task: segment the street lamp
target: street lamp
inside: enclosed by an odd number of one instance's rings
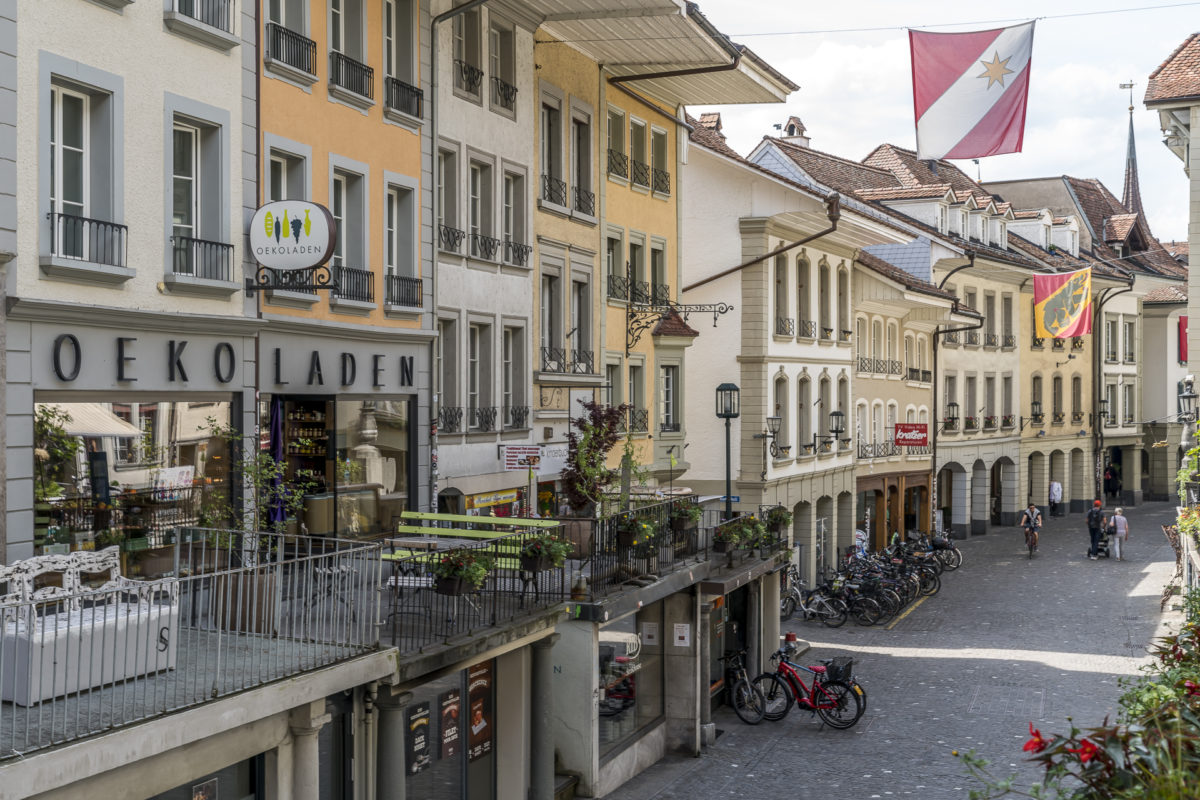
[[[732,519],[731,462],[731,420],[740,416],[740,391],[737,385],[729,382],[720,384],[717,388],[715,397],[717,418],[725,420],[726,444],[726,454],[725,509],[724,520]]]
[[[956,429],[959,418],[959,403],[952,401],[946,404],[946,415],[944,421],[943,428],[952,430]]]
[[[814,433],[813,440],[813,451],[817,451],[819,446],[829,445],[837,440],[845,430],[844,423],[844,413],[838,410],[829,413],[829,432],[825,434]]]
[[[778,416],[769,416],[765,418],[766,430],[760,434],[755,434],[753,438],[763,440],[763,467],[759,479],[765,482],[767,473],[767,457],[768,451],[773,459],[778,459],[787,455],[790,449],[789,445],[779,446],[776,441],[781,428],[782,418]]]
[[[1179,420],[1185,423],[1196,422],[1196,405],[1197,395],[1193,387],[1193,383],[1190,379],[1184,382],[1184,391],[1180,393],[1178,397],[1179,411]]]

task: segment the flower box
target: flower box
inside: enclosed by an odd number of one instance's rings
[[[438,577],[435,581],[434,589],[436,593],[449,596],[459,596],[466,593],[468,585],[467,581],[461,577]]]
[[[536,573],[548,570],[553,566],[551,557],[546,555],[534,556],[522,555],[520,558],[520,569],[524,572],[532,572]]]
[[[720,553],[725,553],[733,551],[737,547],[737,542],[725,541],[715,541],[713,545],[713,551]]]

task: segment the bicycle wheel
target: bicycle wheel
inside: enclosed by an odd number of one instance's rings
[[[840,600],[828,598],[814,598],[813,602],[817,609],[817,613],[822,623],[827,627],[836,628],[841,626],[847,621],[848,611],[844,603]]]
[[[765,703],[762,693],[745,679],[739,679],[730,690],[732,704],[737,715],[744,723],[753,725],[761,722],[764,717]]]
[[[940,590],[940,579],[937,575],[930,571],[923,571],[920,576],[921,594],[927,596],[935,595]]]
[[[858,696],[860,701],[861,707],[860,715],[866,711],[867,707],[867,694],[865,688],[854,678],[852,677],[846,682],[850,687]]]
[[[1028,532],[1026,534],[1026,542],[1028,553],[1028,558],[1032,559],[1035,549],[1035,540],[1033,535]]]
[[[855,725],[862,715],[862,705],[858,694],[842,681],[833,681],[818,685],[814,689],[817,713],[826,724],[836,729],[847,729]]]
[[[792,706],[793,700],[786,683],[776,673],[763,673],[754,679],[754,685],[764,698],[764,709],[763,718],[772,721],[779,721],[785,717]]]
[[[789,594],[781,598],[780,605],[780,617],[781,621],[788,621],[793,617],[797,605],[795,595]]]
[[[962,555],[960,549],[956,548],[941,550],[937,551],[938,557],[943,564],[946,570],[953,571],[960,567],[962,563]]]
[[[862,597],[854,599],[850,606],[850,612],[854,617],[857,624],[864,626],[869,626],[875,624],[879,619],[881,615],[881,611],[879,606],[873,599]]]

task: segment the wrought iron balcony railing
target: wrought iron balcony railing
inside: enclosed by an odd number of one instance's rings
[[[983,426],[984,430],[994,430],[998,427],[999,417],[994,415],[988,415],[983,417]]]
[[[366,98],[373,98],[373,82],[374,72],[373,68],[334,50],[330,55],[330,83]]]
[[[904,371],[903,365],[901,361],[894,359],[889,359],[887,362],[887,374],[898,376],[902,376]]]
[[[1043,349],[1045,342],[1044,337],[1040,337],[1034,336],[1031,341],[1031,347],[1034,349]]]
[[[968,331],[966,334],[966,345],[971,346],[978,346],[980,343],[980,335],[978,331]]]
[[[634,433],[647,432],[649,429],[649,412],[647,409],[633,408],[629,410],[629,430]]]
[[[928,445],[919,446],[915,445],[905,446],[905,454],[909,456],[924,456],[932,454],[932,447]]]
[[[497,238],[477,233],[473,233],[469,235],[470,247],[470,253],[472,257],[490,261],[495,260],[499,248],[501,243]]]
[[[668,305],[671,301],[671,295],[669,285],[652,281],[650,289],[651,302],[656,305]]]
[[[1082,351],[1085,347],[1085,339],[1082,337],[1073,337],[1071,341],[1071,350]]]
[[[816,322],[811,320],[799,319],[797,326],[797,335],[802,338],[816,339]]]
[[[507,405],[503,407],[503,416],[502,423],[505,430],[523,430],[529,428],[530,411],[530,407],[526,405]]]
[[[542,346],[541,349],[541,371],[551,373],[564,373],[568,372],[568,363],[567,350],[564,348]]]
[[[559,206],[567,206],[567,183],[561,179],[551,175],[542,174],[542,199]]]
[[[607,280],[607,298],[615,300],[628,301],[630,297],[630,282],[628,278],[610,273]]]
[[[959,424],[959,420],[956,418],[947,418],[943,420],[943,430],[951,432],[958,430]]]
[[[487,407],[476,407],[468,409],[468,430],[476,432],[493,432],[497,430],[498,409],[492,405]]]
[[[668,433],[677,433],[681,431],[681,423],[677,421],[664,421],[660,423],[660,432]]]
[[[573,210],[577,212],[591,216],[595,216],[595,194],[588,190],[578,186],[573,186]]]
[[[79,260],[119,267],[126,267],[126,254],[127,226],[115,223],[58,212],[50,212],[48,216],[52,226],[51,249],[52,255],[62,258]]]
[[[984,333],[984,346],[987,347],[994,348],[999,346],[999,335],[994,333]]]
[[[396,275],[385,275],[385,303],[389,305],[419,307],[423,306],[423,288],[422,279]]]
[[[607,149],[607,169],[608,173],[623,178],[628,178],[629,174],[629,162],[628,158],[623,152],[611,149]]]
[[[230,281],[234,245],[175,235],[171,237],[172,247],[172,270],[173,274],[220,281]]]
[[[962,417],[963,427],[963,431],[973,431],[978,429],[979,420],[977,416],[970,415]]]
[[[454,83],[456,88],[477,96],[484,73],[483,70],[461,59],[454,59]]]
[[[230,34],[233,30],[232,21],[233,0],[174,0],[174,10],[182,14]]]
[[[956,331],[946,332],[943,338],[944,343],[948,345],[955,346],[959,345],[960,341],[959,333]]]
[[[631,302],[649,304],[651,300],[650,284],[646,281],[639,281],[635,280],[630,282],[630,298]]]
[[[1016,337],[1012,334],[1002,334],[1002,348],[1007,349],[1016,347]]]
[[[652,186],[652,190],[657,193],[664,194],[669,194],[671,190],[671,182],[670,173],[661,169],[653,168],[651,172]]]
[[[650,166],[643,162],[635,160],[630,160],[631,172],[631,182],[635,185],[646,187],[650,186]]]
[[[518,90],[516,86],[494,75],[491,80],[492,90],[492,103],[510,111],[514,110]]]
[[[882,375],[888,374],[888,363],[887,359],[875,358],[877,359],[873,359],[872,372]]]
[[[439,410],[439,429],[441,433],[457,433],[462,432],[463,416],[463,407],[443,406]]]
[[[388,76],[385,80],[385,105],[389,108],[419,119],[422,115],[423,91],[395,78]]]
[[[571,372],[574,374],[594,374],[594,351],[587,349],[575,349],[571,351]]]
[[[1000,420],[1001,427],[1006,429],[1015,427],[1016,423],[1016,417],[1012,414],[1001,415],[1001,422]]]
[[[373,280],[373,273],[369,270],[338,266],[333,268],[337,288],[333,294],[340,299],[370,303],[374,303]]]
[[[466,232],[462,230],[443,224],[439,224],[439,248],[444,251],[456,253],[461,253],[462,244],[466,237]]]
[[[506,263],[518,266],[527,266],[529,256],[533,249],[531,245],[504,240],[503,244],[504,250],[504,261]]]
[[[794,319],[789,317],[776,317],[775,326],[775,334],[785,336],[795,336],[795,328]]]
[[[315,75],[316,43],[299,33],[276,23],[268,23],[266,27],[267,41],[267,57],[312,75]]]
[[[875,370],[875,359],[868,356],[859,356],[857,360],[857,371],[861,373],[872,374]]]

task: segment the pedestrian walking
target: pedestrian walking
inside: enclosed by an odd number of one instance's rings
[[[1127,551],[1125,546],[1129,535],[1129,526],[1127,518],[1123,514],[1123,509],[1118,507],[1108,521],[1109,535],[1115,556],[1118,561],[1124,561],[1123,555]]]
[[[1100,499],[1095,499],[1092,509],[1088,511],[1086,520],[1090,537],[1090,544],[1088,556],[1091,560],[1097,560],[1099,544],[1105,524],[1105,516],[1102,508],[1103,504]]]
[[[1051,480],[1049,484],[1048,498],[1049,502],[1051,516],[1056,516],[1058,505],[1062,502],[1063,496],[1062,483],[1056,480]]]

